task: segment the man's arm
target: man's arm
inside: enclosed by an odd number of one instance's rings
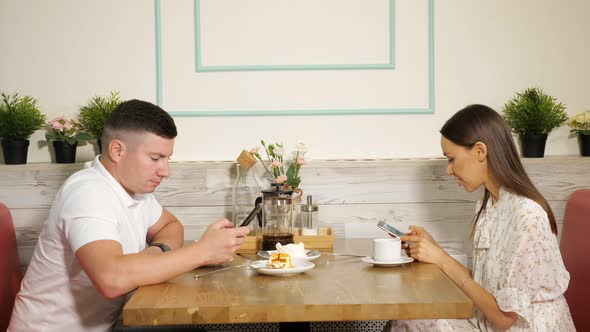
[[[233,228],[233,224],[225,218],[212,224],[207,229],[199,241],[185,247],[155,255],[135,254],[123,254],[121,243],[111,240],[100,240],[91,242],[79,248],[75,254],[80,264],[99,292],[105,297],[111,299],[126,293],[140,286],[163,282],[173,277],[202,265],[223,263],[232,258],[235,251],[240,247],[249,231],[248,227]],[[161,233],[162,241],[165,241],[164,236],[167,232]],[[156,234],[161,232],[154,232],[153,240],[157,239]],[[174,227],[174,221],[166,224]],[[163,231],[168,227],[164,226],[160,230]]]
[[[163,243],[169,246],[170,248],[175,249],[182,247],[184,239],[184,229],[181,223],[174,215],[164,208],[161,216],[157,222],[148,229],[146,240],[147,244],[156,243]],[[157,248],[161,252],[159,248]]]

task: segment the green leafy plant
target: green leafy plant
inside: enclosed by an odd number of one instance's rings
[[[295,149],[292,153],[292,160],[290,165],[286,167],[286,152],[282,143],[272,143],[267,146],[263,139],[261,142],[267,156],[268,166],[265,162],[259,152],[260,147],[253,148],[250,152],[253,156],[260,160],[269,176],[273,178],[276,183],[289,185],[293,189],[297,189],[302,181],[299,174],[300,168],[306,163],[305,156],[307,152],[307,146],[302,142],[298,142]]]
[[[53,142],[58,141],[65,142],[73,146],[76,142],[85,141],[93,139],[92,135],[88,133],[80,131],[80,124],[74,119],[69,119],[64,116],[61,116],[51,120],[47,123],[47,127],[48,131],[45,136],[48,142]]]
[[[87,105],[81,107],[80,109],[78,118],[82,129],[90,133],[97,140],[101,138],[105,123],[108,117],[112,112],[122,101],[118,91],[113,91],[107,96],[95,96],[90,99]]]
[[[570,118],[567,124],[570,126],[570,134],[572,137],[578,135],[590,135],[590,110],[583,112],[573,116]]]
[[[30,96],[26,96],[22,97],[17,93],[10,95],[1,92],[2,101],[0,103],[0,139],[6,141],[15,141],[28,140],[33,133],[37,130],[43,128],[47,117],[40,111],[37,105],[37,99]]]
[[[566,107],[561,102],[557,102],[555,98],[545,94],[541,88],[533,87],[525,90],[519,93],[505,105],[503,112],[504,119],[514,132],[520,135],[527,133],[536,134],[547,134],[555,128],[560,126],[566,122],[568,118],[566,111]]]

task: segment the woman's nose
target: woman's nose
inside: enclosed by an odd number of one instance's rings
[[[447,165],[447,173],[448,175],[452,175],[454,174],[453,172],[452,165],[448,164],[450,165]]]

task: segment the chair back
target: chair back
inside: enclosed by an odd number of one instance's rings
[[[0,261],[0,331],[6,331],[10,319],[16,295],[19,290],[22,277],[21,269],[18,256],[16,238],[12,217],[9,210],[4,204],[0,203],[0,251],[2,258]]]
[[[568,289],[565,294],[577,331],[590,331],[590,316],[587,309],[590,296],[590,262],[586,257],[587,253],[590,252],[590,243],[589,239],[590,231],[590,189],[581,189],[576,191],[572,194],[567,202],[560,244],[561,251],[565,266],[571,277]]]

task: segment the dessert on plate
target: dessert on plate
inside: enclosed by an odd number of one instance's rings
[[[286,253],[276,252],[274,254],[273,252],[269,258],[267,265],[267,268],[272,269],[280,269],[291,268],[294,266],[293,265],[290,254]]]

